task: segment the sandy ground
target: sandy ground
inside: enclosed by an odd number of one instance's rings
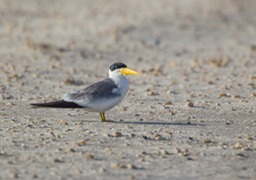
[[[0,179],[155,179],[254,179],[256,175],[256,16],[255,8],[256,4],[254,0],[241,1],[237,0],[193,0],[187,1],[165,0],[158,1],[142,0],[117,1],[81,0],[70,1],[66,0],[12,0],[0,0],[0,7],[0,137]],[[101,123],[97,113],[88,113],[82,110],[34,109],[30,107],[29,103],[40,102],[58,99],[65,93],[75,89],[80,89],[107,76],[109,66],[115,61],[121,61],[142,74],[138,77],[128,77],[131,83],[129,95],[124,102],[117,107],[107,112],[106,116],[115,123]]]

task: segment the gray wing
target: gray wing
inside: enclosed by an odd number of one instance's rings
[[[77,103],[82,101],[84,103],[93,101],[97,101],[98,99],[118,97],[122,94],[121,93],[117,86],[112,79],[108,78],[101,81],[95,83],[91,85],[86,88],[79,91],[75,91],[64,95],[63,98],[66,101],[73,102],[77,102]]]

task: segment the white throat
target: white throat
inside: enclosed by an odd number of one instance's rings
[[[118,87],[119,88],[120,88],[122,99],[127,95],[129,87],[129,82],[127,78],[125,77],[127,76],[123,76],[119,71],[109,71],[109,78],[113,79],[115,83]]]

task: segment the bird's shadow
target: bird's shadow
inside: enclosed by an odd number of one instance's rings
[[[158,121],[110,121],[106,122],[102,122],[102,123],[111,124],[125,124],[142,125],[152,125],[169,126],[206,126],[205,124],[201,123],[185,122],[174,122]],[[93,123],[98,122],[100,121],[94,121],[90,120],[92,121],[86,121],[84,122],[89,122]]]
[[[166,126],[164,125],[173,126],[205,126],[205,124],[200,123],[184,122],[173,122],[157,121],[114,121],[111,123],[122,124],[126,124],[143,125],[161,125]]]

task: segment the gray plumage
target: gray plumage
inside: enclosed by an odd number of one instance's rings
[[[90,105],[91,103],[99,100],[119,97],[122,93],[119,91],[117,86],[113,80],[109,78],[100,81],[92,84],[84,89],[65,94],[62,100],[49,102],[45,103],[38,103],[30,104],[37,107],[42,107],[61,108],[89,108],[90,110]],[[83,105],[84,103],[85,102],[87,102],[87,105]],[[80,102],[84,102],[82,103],[78,103]]]
[[[108,78],[101,81],[95,83],[91,85],[84,89],[65,94],[64,96],[64,100],[68,101],[69,100],[73,102],[81,100],[88,101],[97,101],[98,99],[111,98],[117,97],[121,95],[121,92],[119,91],[117,86],[113,80],[109,78]]]

